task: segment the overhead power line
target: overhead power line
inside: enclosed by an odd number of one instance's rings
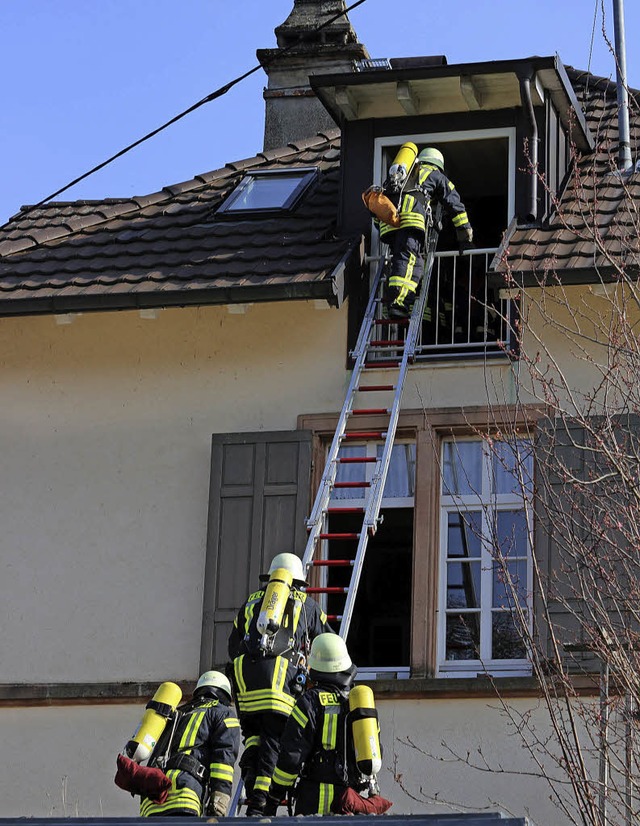
[[[21,217],[28,214],[105,167],[151,138],[155,136],[202,106],[226,94],[235,86],[262,68],[260,64],[259,64],[215,90],[162,125],[130,144],[99,164],[33,205],[24,208],[21,213]],[[306,34],[299,37],[297,41],[279,51],[285,53],[297,47],[307,38],[320,31],[365,2],[367,0],[358,0],[349,6]]]

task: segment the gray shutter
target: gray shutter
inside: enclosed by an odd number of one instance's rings
[[[201,671],[227,662],[227,642],[237,611],[250,593],[258,588],[259,574],[265,572],[274,554],[286,551],[302,556],[306,540],[306,519],[309,507],[311,456],[311,431],[305,431],[217,434],[213,436],[204,599],[203,627],[201,653]]]
[[[635,594],[640,573],[634,552],[629,553],[631,533],[615,527],[638,512],[635,496],[619,473],[622,468],[628,477],[635,478],[640,456],[638,436],[640,430],[638,416],[630,414],[607,418],[595,417],[588,420],[589,430],[572,420],[546,419],[539,422],[536,446],[536,511],[535,552],[541,576],[540,584],[548,594],[549,623],[543,613],[539,591],[536,595],[537,632],[544,650],[550,655],[551,624],[560,642],[575,647],[566,657],[581,667],[598,668],[595,657],[585,650],[602,631],[617,642],[627,644],[637,633]],[[615,459],[611,462],[599,444],[600,437],[612,451]]]

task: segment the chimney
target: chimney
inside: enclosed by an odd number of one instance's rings
[[[294,0],[294,8],[284,23],[275,29],[278,48],[257,50],[257,57],[268,77],[268,85],[263,94],[265,102],[265,121],[264,150],[278,147],[300,139],[310,137],[323,130],[335,127],[335,123],[312,91],[309,82],[309,75],[351,71],[352,61],[369,57],[366,47],[357,42],[357,37],[345,13],[318,31],[319,27],[346,9],[345,0]]]

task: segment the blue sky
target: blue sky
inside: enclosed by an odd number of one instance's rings
[[[233,78],[257,65],[256,49],[275,46],[274,28],[285,20],[294,5],[291,0],[83,0],[0,0],[0,73],[2,84],[0,222],[4,222],[23,205],[37,202],[160,125]],[[558,54],[564,63],[607,77],[615,77],[615,63],[602,34],[602,9],[608,38],[613,42],[613,0],[538,0],[532,4],[515,0],[407,0],[402,4],[381,0],[368,0],[349,15],[360,41],[365,44],[373,58],[445,54],[449,63],[518,58]],[[222,98],[212,102],[62,195],[59,200],[125,197],[157,191],[163,186],[256,154],[262,147],[264,121],[262,91],[267,79],[261,69]],[[625,5],[628,81],[633,88],[640,88],[640,1],[628,0]],[[596,9],[595,39],[590,50]]]

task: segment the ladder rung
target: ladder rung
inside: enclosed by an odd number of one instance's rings
[[[344,439],[380,439],[384,437],[387,431],[350,431],[344,433]]]
[[[371,482],[365,481],[352,481],[348,482],[338,482],[334,483],[334,488],[351,488],[370,487]]]
[[[366,415],[389,414],[389,408],[372,408],[368,409],[362,408],[364,409],[355,409],[351,411],[353,415]]]
[[[369,342],[369,347],[382,347],[403,346],[405,342],[403,339],[382,339],[378,340],[373,340]]]
[[[386,326],[396,325],[401,326],[408,326],[410,319],[375,319],[373,323],[377,325]]]
[[[337,622],[341,622],[343,618],[343,615],[329,615],[328,613],[327,618],[328,621]]]
[[[345,559],[341,560],[335,559],[330,560],[326,559],[324,560],[314,560],[312,563],[313,566],[322,567],[345,567],[354,565],[354,560],[350,559]]]
[[[387,391],[392,391],[396,389],[396,385],[390,384],[392,385],[363,385],[358,388],[359,392]]]
[[[308,587],[305,589],[306,593],[329,594],[347,594],[349,590],[349,587],[332,586],[328,587]]]
[[[398,367],[400,363],[398,360],[394,361],[381,361],[367,362],[364,366],[365,369],[385,369],[393,367]]]
[[[327,509],[327,513],[331,514],[350,513],[365,513],[365,507],[331,507]]]
[[[378,457],[361,457],[338,457],[337,462],[346,464],[357,463],[373,463],[378,461]]]
[[[319,536],[320,539],[331,540],[355,540],[359,539],[360,535],[359,533],[320,533]],[[321,561],[317,561],[312,564],[325,564],[325,562]]]

